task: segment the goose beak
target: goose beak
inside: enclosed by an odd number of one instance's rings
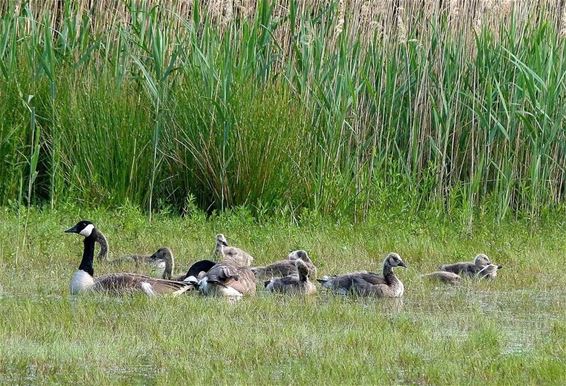
[[[405,262],[401,261],[399,264],[399,266],[406,268],[408,268]]]
[[[76,225],[64,231],[64,233],[79,233],[76,227]]]

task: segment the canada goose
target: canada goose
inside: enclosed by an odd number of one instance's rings
[[[198,279],[193,276],[189,276],[186,281],[195,285],[203,295],[210,296],[223,296],[235,299],[239,299],[245,295],[251,295],[255,294],[256,288],[255,278],[249,267],[240,267],[230,263],[225,263],[221,262],[213,266],[202,278]]]
[[[283,260],[261,267],[252,267],[252,271],[258,280],[266,280],[275,277],[284,277],[292,275],[298,275],[297,266],[293,263],[298,259],[302,260],[308,269],[308,274],[309,278],[316,278],[317,271],[306,251],[302,250],[297,250],[292,252],[288,255],[287,260]]]
[[[474,276],[478,274],[481,270],[491,263],[487,255],[483,254],[479,254],[475,257],[473,262],[462,262],[451,264],[441,265],[439,268],[440,271],[445,271],[455,273],[460,275],[469,276]]]
[[[292,261],[296,268],[296,273],[279,278],[273,278],[270,280],[265,282],[265,287],[267,291],[273,292],[290,293],[310,295],[316,293],[316,287],[309,279],[309,268],[305,262],[301,259],[296,259]]]
[[[330,289],[339,294],[355,294],[363,296],[388,297],[394,298],[403,296],[404,290],[403,283],[394,275],[393,268],[399,266],[407,268],[405,263],[397,253],[391,252],[385,258],[383,264],[383,276],[368,272],[358,272],[330,277],[326,276],[318,280],[325,288]]]
[[[253,257],[249,254],[241,249],[231,246],[229,246],[225,237],[223,234],[218,234],[216,237],[216,253],[222,261],[233,263],[237,266],[245,267],[249,267],[253,261]]]
[[[176,277],[174,280],[180,281],[184,281],[191,277],[191,276],[198,279],[202,278],[211,268],[218,263],[208,260],[201,260],[196,262],[191,265],[186,273]]]
[[[447,284],[455,285],[459,284],[461,280],[461,276],[452,272],[442,271],[437,271],[427,274],[421,276],[425,278],[432,280],[436,280]]]
[[[77,294],[84,291],[90,290],[100,292],[107,292],[117,294],[137,292],[142,292],[150,296],[169,293],[176,295],[180,294],[194,288],[190,283],[173,281],[161,279],[157,279],[142,275],[127,273],[119,273],[106,275],[95,279],[94,276],[93,264],[95,243],[98,236],[98,232],[93,223],[84,219],[71,228],[66,230],[65,233],[76,233],[84,236],[84,243],[83,256],[79,268],[72,277],[70,285],[70,290],[71,294]]]

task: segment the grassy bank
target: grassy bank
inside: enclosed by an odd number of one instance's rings
[[[13,211],[2,208],[0,228],[0,354],[0,382],[113,383],[276,383],[280,384],[320,382],[330,384],[390,383],[449,384],[469,383],[500,384],[563,384],[566,380],[565,324],[566,279],[562,271],[566,245],[563,222],[533,224],[527,222],[477,223],[471,231],[437,220],[373,217],[361,225],[336,224],[313,215],[292,226],[286,219],[256,220],[244,209],[207,219],[197,215],[185,218],[158,214],[150,225],[143,214],[129,208],[114,212],[68,209],[61,211]],[[402,301],[351,299],[321,293],[311,298],[271,296],[261,293],[232,306],[221,300],[188,296],[174,299],[118,298],[99,296],[69,297],[68,288],[70,277],[78,265],[82,250],[82,240],[75,235],[65,235],[61,232],[80,218],[90,218],[108,235],[112,259],[132,252],[150,252],[166,244],[176,253],[178,270],[186,269],[190,262],[210,254],[216,233],[224,232],[232,242],[254,254],[258,265],[281,258],[291,249],[306,248],[322,275],[360,269],[378,269],[384,253],[397,250],[409,264],[409,269],[397,271],[407,290]],[[469,258],[482,251],[504,267],[495,281],[467,282],[456,288],[424,283],[418,275],[433,270],[440,263]],[[113,267],[94,262],[96,274],[135,268],[130,266]]]
[[[171,207],[181,212],[188,202],[208,211],[247,204],[255,211],[310,210],[347,216],[359,222],[372,210],[405,205],[417,210],[427,207],[450,213],[485,206],[500,218],[519,212],[538,217],[542,209],[563,204],[565,188],[565,63],[566,8],[558,1],[506,2],[472,1],[466,2],[404,1],[375,6],[366,1],[308,2],[292,1],[261,1],[161,2],[97,2],[96,7],[69,1],[10,1],[2,3],[0,32],[0,203],[47,203],[53,208],[68,201],[117,207],[127,200],[150,211]]]

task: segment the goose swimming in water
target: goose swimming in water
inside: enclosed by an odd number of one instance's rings
[[[408,267],[397,253],[391,252],[385,258],[383,264],[383,276],[369,272],[359,272],[351,273],[330,277],[326,276],[318,280],[323,287],[331,290],[336,293],[345,295],[350,294],[354,294],[362,296],[385,297],[394,298],[403,296],[404,292],[404,287],[402,282],[398,279],[394,273],[393,268],[398,267]]]
[[[275,262],[266,266],[255,267],[251,268],[257,280],[268,280],[275,277],[284,277],[299,274],[295,261],[299,259],[307,266],[309,278],[316,278],[317,269],[312,262],[306,251],[302,250],[297,250],[292,252],[288,255],[287,259]]]
[[[280,278],[273,278],[270,280],[265,282],[265,287],[267,291],[285,293],[310,295],[316,293],[316,287],[309,279],[309,268],[305,262],[301,259],[296,259],[291,262],[296,268],[296,272]]]
[[[147,276],[129,273],[119,273],[106,275],[95,279],[93,266],[95,242],[98,236],[98,231],[92,222],[85,220],[79,222],[71,228],[66,230],[65,233],[76,233],[84,237],[84,243],[83,256],[79,268],[72,277],[70,285],[70,290],[71,294],[77,294],[81,292],[88,291],[106,292],[115,294],[119,294],[141,292],[151,296],[162,294],[170,294],[177,295],[195,288],[190,283],[159,279],[152,278]]]

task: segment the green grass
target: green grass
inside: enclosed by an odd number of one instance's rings
[[[1,208],[0,247],[0,383],[83,383],[174,384],[185,383],[288,384],[293,383],[364,384],[564,384],[566,380],[566,324],[563,259],[566,254],[565,224],[560,220],[535,224],[527,222],[477,223],[471,230],[437,220],[375,216],[360,225],[337,224],[315,216],[302,218],[300,225],[292,225],[285,219],[256,220],[243,209],[205,219],[197,213],[185,219],[158,213],[150,224],[140,212],[126,208],[119,211],[65,209],[41,211],[33,209],[18,211]],[[321,292],[312,298],[272,296],[262,293],[232,305],[221,299],[190,296],[151,299],[141,296],[115,298],[98,295],[71,297],[68,293],[68,283],[81,258],[82,244],[80,237],[61,233],[80,218],[90,218],[107,234],[113,258],[132,252],[151,252],[164,244],[173,248],[180,271],[193,261],[211,254],[215,233],[224,232],[233,243],[251,252],[259,265],[284,257],[290,249],[306,248],[323,275],[361,269],[378,270],[385,252],[398,251],[410,267],[396,271],[407,289],[402,300],[349,299]],[[468,259],[482,251],[505,267],[495,281],[467,281],[457,289],[422,282],[418,275],[432,271],[439,263]],[[118,268],[95,263],[95,272],[100,275]]]

